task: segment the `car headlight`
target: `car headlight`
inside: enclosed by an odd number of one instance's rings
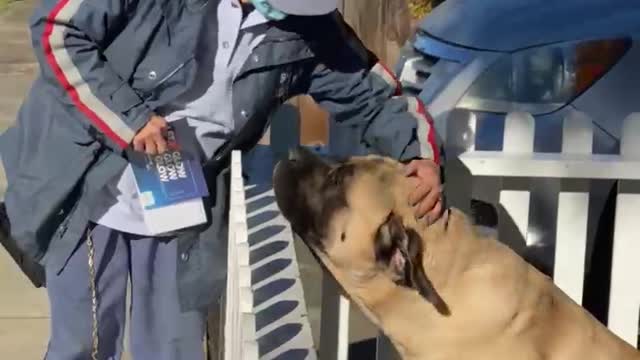
[[[528,49],[505,55],[487,69],[472,85],[457,106],[464,109],[500,113],[523,111],[538,114],[553,112],[564,106],[591,86],[617,63],[630,47],[630,42],[626,39],[611,39],[557,44],[541,47]]]

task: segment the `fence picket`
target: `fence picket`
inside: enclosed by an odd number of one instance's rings
[[[557,207],[554,273],[554,282],[577,302],[581,304],[584,279],[588,227],[593,226],[589,217],[591,182],[597,180],[618,180],[618,191],[614,229],[614,242],[612,260],[608,327],[626,341],[637,347],[638,321],[640,313],[640,288],[635,277],[640,271],[640,242],[636,237],[637,215],[640,211],[640,141],[640,114],[631,114],[624,122],[621,143],[621,153],[617,155],[592,154],[593,140],[593,126],[590,120],[580,113],[574,113],[565,120],[563,132],[563,153],[540,153],[528,152],[532,142],[528,136],[532,131],[532,118],[525,114],[510,114],[505,124],[505,142],[504,151],[480,151],[470,150],[458,156],[473,178],[503,177],[500,202],[515,225],[510,230],[504,219],[500,219],[499,236],[503,239],[513,237],[515,232],[520,232],[524,237],[530,225],[528,210],[530,206],[526,190],[532,184],[527,182],[541,178],[562,180]],[[552,224],[541,224],[549,229]]]
[[[611,275],[608,327],[621,338],[633,345],[637,345],[640,298],[640,290],[637,277],[640,272],[640,242],[638,236],[637,224],[640,211],[640,194],[627,194],[621,193],[617,199],[615,229]]]
[[[585,261],[587,238],[588,212],[589,204],[589,180],[583,179],[562,179],[561,184],[561,189],[559,193],[556,232],[555,251],[554,282],[574,300],[580,305],[582,302],[585,267]],[[589,118],[580,113],[573,113],[568,117],[564,119],[562,153],[567,154],[591,154],[593,145],[593,126]]]
[[[503,152],[508,153],[523,153],[528,154],[533,152],[534,146],[535,124],[535,120],[531,114],[519,112],[512,112],[507,115],[505,121],[504,135],[503,148]]]
[[[328,274],[323,274],[322,289],[323,298],[321,308],[322,319],[321,324],[320,347],[320,360],[347,360],[348,356],[349,338],[349,326],[350,302],[339,291],[339,284]]]
[[[499,203],[506,211],[510,216],[511,219],[500,218],[498,231],[501,233],[511,233],[511,236],[517,236],[513,232],[512,224],[514,223],[522,238],[526,242],[529,224],[530,192],[528,189],[528,184],[526,180],[515,178],[505,178],[499,196]],[[533,150],[535,130],[535,124],[534,119],[530,114],[515,112],[507,115],[505,123],[503,146],[503,153],[531,154]]]
[[[640,314],[640,288],[637,277],[640,272],[640,244],[637,226],[640,209],[640,179],[620,181],[618,188],[611,273],[611,279],[608,324],[610,329],[626,341],[636,347],[638,340],[638,322]],[[621,142],[621,157],[634,160],[640,160],[640,147],[638,143],[640,136],[640,114],[632,114],[624,120]]]
[[[293,236],[284,219],[281,215],[273,198],[273,189],[268,181],[273,170],[261,163],[257,168],[250,165],[243,169],[244,163],[240,151],[233,151],[231,162],[231,182],[228,242],[227,284],[224,302],[225,306],[224,331],[224,360],[269,360],[293,357],[313,360],[317,358],[314,348],[293,243]],[[269,153],[259,152],[260,156],[253,162],[272,158]],[[247,164],[253,164],[249,155]],[[243,173],[247,176],[247,185]]]

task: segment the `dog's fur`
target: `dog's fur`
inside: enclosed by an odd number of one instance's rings
[[[640,359],[640,352],[616,336],[556,287],[550,279],[525,262],[509,248],[494,239],[479,233],[464,213],[449,208],[435,224],[427,226],[415,219],[413,210],[407,201],[410,187],[399,163],[382,157],[358,157],[335,163],[329,163],[300,148],[288,161],[280,162],[274,172],[274,187],[278,205],[297,233],[363,312],[388,335],[404,359],[543,360]]]

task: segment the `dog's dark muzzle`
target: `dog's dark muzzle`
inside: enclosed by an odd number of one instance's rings
[[[322,157],[303,147],[296,147],[289,152],[288,159],[277,162],[274,172],[273,181],[276,192],[288,191],[292,188],[288,185],[298,184],[302,181],[307,181],[314,177],[323,178],[329,172],[331,165],[334,161],[327,157]]]
[[[278,162],[274,170],[273,183],[276,201],[284,217],[291,223],[293,230],[302,236],[313,231],[316,226],[313,219],[317,219],[323,202],[322,185],[331,168],[331,161],[315,154],[306,148],[299,147],[290,151],[288,159]]]
[[[273,179],[274,190],[278,204],[286,218],[289,214],[289,209],[293,207],[294,203],[304,202],[310,191],[317,191],[320,186],[322,180],[330,170],[330,165],[324,160],[306,148],[298,147],[289,152],[288,159],[279,161],[276,165],[274,170]]]

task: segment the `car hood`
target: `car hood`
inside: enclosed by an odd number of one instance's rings
[[[557,1],[541,0],[446,0],[421,22],[420,28],[430,35],[450,43],[481,50],[511,51],[527,47],[563,41],[623,35],[638,33],[640,28],[640,1],[634,0],[561,0]]]

